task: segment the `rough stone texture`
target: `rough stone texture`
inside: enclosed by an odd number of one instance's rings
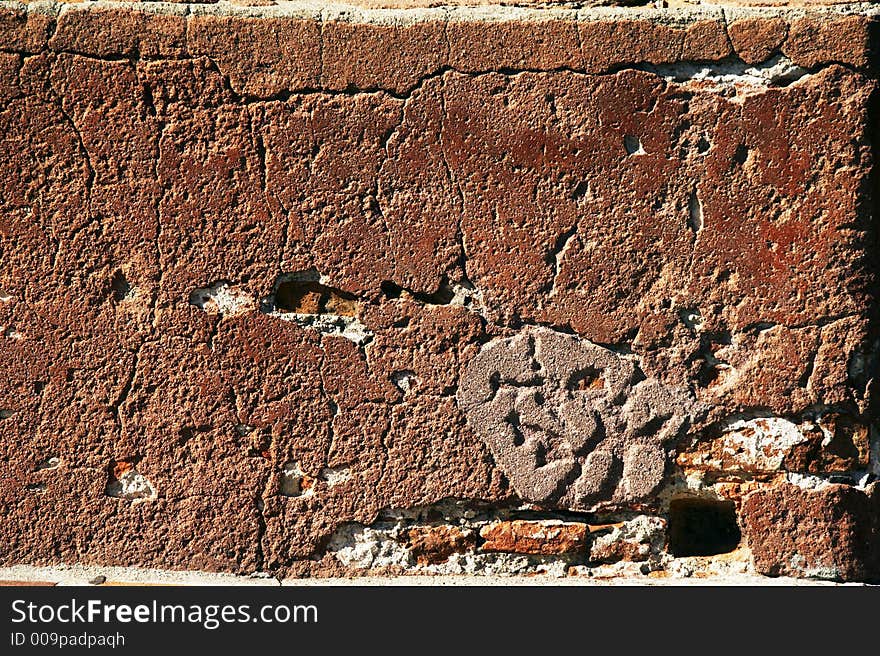
[[[734,21],[728,25],[727,32],[734,52],[747,64],[757,64],[770,58],[786,39],[789,27],[786,21],[779,17],[762,18],[752,17]]]
[[[862,491],[845,486],[833,485],[817,490],[808,490],[790,485],[754,492],[744,502],[742,516],[749,544],[752,550],[756,569],[761,573],[772,576],[786,575],[849,580],[880,580],[880,496],[877,483]]]
[[[670,389],[654,379],[646,379],[634,362],[587,341],[539,327],[514,337],[490,341],[468,365],[462,376],[457,398],[475,432],[487,443],[496,461],[522,499],[539,503],[557,503],[569,508],[586,509],[605,499],[620,503],[639,501],[652,494],[664,480],[667,447],[694,421],[695,405],[687,390]]]
[[[846,509],[878,466],[872,397],[876,345],[872,167],[875,10],[865,6],[803,10],[526,7],[430,8],[401,12],[282,3],[265,6],[0,3],[0,556],[0,564],[73,562],[300,575],[421,567],[437,573],[566,571],[552,536],[537,538],[529,558],[476,552],[476,531],[496,522],[543,521],[562,510],[666,513],[675,495],[748,496],[742,520],[757,527],[759,497],[798,516],[846,511],[852,534],[871,529],[870,513]],[[465,527],[432,520],[393,534],[375,527],[387,508],[433,507],[451,497],[489,505],[484,518]],[[834,542],[815,538],[802,557],[852,578],[874,576]],[[840,476],[854,483],[831,496],[773,487],[793,475]],[[641,559],[647,543],[620,535],[597,548],[596,560]],[[759,571],[775,572],[784,549],[747,530]],[[771,427],[759,436],[742,432],[760,419]]]

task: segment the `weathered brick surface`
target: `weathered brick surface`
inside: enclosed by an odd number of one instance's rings
[[[505,506],[528,501],[533,510],[664,512],[682,469],[712,479],[760,475],[762,488],[746,500],[746,527],[760,523],[752,498],[808,514],[815,504],[770,486],[789,473],[864,476],[869,469],[874,301],[872,168],[873,18],[863,9],[818,11],[596,9],[426,9],[410,12],[270,7],[40,4],[0,6],[0,498],[2,563],[74,561],[245,572],[261,568],[291,574],[341,571],[327,545],[348,526],[374,524],[383,512],[461,498]],[[782,417],[802,433],[788,444],[772,433],[766,453],[730,453],[732,421]],[[471,534],[440,529],[407,534],[416,565],[435,566],[475,546]],[[758,528],[747,531],[759,571],[780,574],[779,553]],[[806,560],[820,564],[836,543],[814,541]],[[525,554],[557,556],[562,548],[541,538]],[[844,578],[864,578],[871,568],[843,564]],[[861,531],[867,512],[853,515],[853,531]],[[639,560],[657,551],[638,543]],[[717,75],[695,75],[694,61]],[[624,553],[603,542],[602,554]]]
[[[751,494],[745,501],[742,516],[757,570],[766,575],[810,576],[848,581],[880,579],[880,509],[876,483],[864,491],[837,485],[814,491],[804,490],[790,485]]]

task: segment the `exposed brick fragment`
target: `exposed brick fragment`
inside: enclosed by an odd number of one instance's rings
[[[589,534],[589,526],[585,524],[570,523],[551,521],[537,521],[511,520],[488,525],[480,530],[480,535],[485,541],[479,548],[484,551],[491,551],[541,555],[564,554],[582,551],[586,548]]]
[[[816,490],[803,489],[793,485],[784,485],[752,493],[744,501],[741,516],[756,568],[760,573],[772,576],[781,575],[851,581],[880,579],[880,524],[880,495],[876,483],[864,490],[842,485],[832,485]]]
[[[62,10],[57,19],[57,27],[48,44],[51,50],[74,52],[97,57],[164,56],[179,56],[185,52],[186,18],[183,11],[165,13],[104,6],[98,7],[77,8],[69,11]]]
[[[777,17],[755,17],[735,20],[728,27],[728,33],[733,48],[738,56],[747,63],[756,64],[767,60],[782,44],[788,33],[788,24],[784,19]]]
[[[321,37],[323,45],[322,54],[325,64],[322,71],[321,83],[326,89],[343,90],[348,88],[367,89],[383,88],[399,94],[405,94],[427,76],[435,72],[448,63],[444,24],[439,21],[429,21],[400,25],[367,25],[330,20],[323,25]]]
[[[790,22],[788,34],[781,51],[797,65],[809,68],[835,62],[855,67],[864,67],[868,65],[872,50],[872,20],[863,16],[846,16],[832,17],[806,16]]]
[[[228,77],[233,90],[240,95],[268,97],[284,92],[318,87],[320,72],[320,24],[312,18],[255,18],[203,15],[189,18],[186,44],[190,55],[206,55],[216,63],[222,73]]]
[[[476,534],[471,531],[463,531],[457,527],[441,525],[442,526],[415,527],[407,530],[407,538],[410,550],[420,565],[444,563],[453,553],[462,553],[476,546]]]

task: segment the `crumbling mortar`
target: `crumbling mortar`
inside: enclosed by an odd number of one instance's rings
[[[368,522],[344,522],[321,545],[321,555],[331,556],[360,573],[382,574],[388,566],[395,567],[404,575],[421,573],[448,574],[464,573],[504,575],[545,572],[563,576],[588,566],[603,568],[602,561],[594,559],[590,549],[599,541],[637,541],[645,546],[643,557],[647,559],[651,570],[673,569],[677,559],[665,551],[665,517],[633,510],[614,511],[607,513],[582,513],[548,510],[508,501],[491,502],[476,499],[446,498],[430,504],[399,508],[383,507]],[[590,526],[586,546],[564,553],[528,553],[485,551],[482,546],[487,542],[480,531],[500,522],[545,522],[550,530],[558,522]],[[412,529],[444,528],[459,530],[471,543],[439,560],[418,561],[409,542]],[[624,566],[641,567],[643,574],[645,566],[626,562],[626,556],[621,556]],[[653,527],[653,531],[643,535],[643,529]]]
[[[874,426],[869,424],[869,460],[865,468],[857,468],[836,472],[802,473],[781,468],[775,472],[759,472],[728,470],[715,472],[710,470],[697,472],[697,478],[692,480],[677,463],[664,489],[659,496],[662,508],[667,509],[669,500],[682,493],[721,499],[726,498],[713,488],[716,483],[733,481],[745,482],[754,481],[772,485],[782,477],[786,482],[809,489],[821,488],[830,484],[845,484],[862,489],[880,477],[880,469],[877,465],[880,454],[880,443]],[[714,439],[724,433],[725,429],[738,423],[758,419],[777,419],[786,421],[797,427],[816,421],[826,414],[839,414],[860,417],[859,412],[853,412],[853,408],[845,404],[817,404],[797,413],[776,413],[763,407],[732,413],[704,427],[679,443],[679,449],[693,449],[703,442]]]

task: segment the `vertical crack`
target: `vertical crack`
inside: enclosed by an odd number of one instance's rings
[[[110,409],[119,430],[119,440],[124,438],[126,424],[121,408],[125,403],[130,395],[134,385],[140,363],[140,359],[141,351],[145,345],[153,342],[143,341],[134,352],[129,375],[123,387],[117,397],[110,405]]]
[[[159,316],[159,303],[164,277],[163,229],[162,206],[170,187],[162,184],[159,172],[159,163],[161,155],[162,142],[168,122],[157,115],[156,121],[157,127],[156,132],[155,153],[153,163],[153,177],[158,188],[154,209],[156,224],[156,250],[158,279],[151,300],[152,325],[154,332],[157,328]],[[153,97],[152,88],[149,97]]]
[[[448,160],[445,141],[447,115],[446,98],[446,89],[447,77],[445,73],[441,76],[440,98],[441,102],[440,133],[440,152],[443,164],[449,184],[455,191],[458,197],[459,203],[458,219],[456,223],[456,241],[459,247],[459,254],[457,260],[451,267],[460,267],[464,283],[472,284],[467,271],[468,256],[467,256],[463,224],[465,209],[465,196],[460,183],[454,174]]]
[[[324,10],[322,9],[318,17],[319,23],[319,37],[318,41],[319,49],[318,86],[325,89],[324,53],[324,29],[325,25]]]
[[[562,262],[567,251],[572,241],[578,235],[578,221],[571,228],[559,234],[553,248],[545,257],[545,261],[553,267],[553,276],[551,282],[548,296],[555,296],[557,281],[561,271]]]

